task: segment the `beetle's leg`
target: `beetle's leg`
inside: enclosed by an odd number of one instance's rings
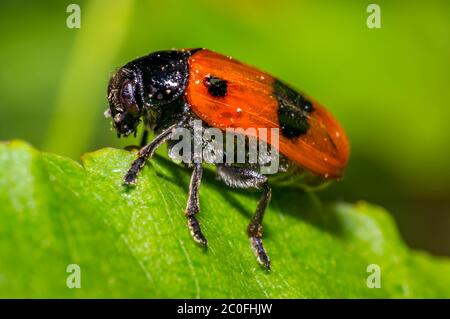
[[[154,138],[152,142],[141,148],[138,153],[138,157],[134,160],[124,178],[124,184],[128,185],[132,185],[136,183],[137,176],[141,170],[144,166],[147,159],[151,158],[157,148],[170,138],[172,131],[177,125],[172,125]]]
[[[264,248],[262,241],[262,234],[263,226],[262,224],[265,211],[270,201],[271,197],[272,191],[270,187],[267,182],[262,186],[263,191],[256,210],[247,229],[248,236],[249,236],[252,247],[259,262],[270,270],[270,260]]]
[[[145,128],[142,135],[140,145],[141,149],[143,147],[147,144],[148,136],[149,132],[148,129]]]
[[[217,166],[220,179],[224,181],[228,186],[236,188],[251,188],[262,189],[263,191],[256,210],[247,229],[247,233],[249,237],[251,245],[253,249],[258,262],[270,270],[270,260],[263,245],[262,238],[262,224],[265,210],[269,203],[271,198],[271,189],[268,183],[267,177],[249,168],[229,166],[225,164],[221,164]]]
[[[207,240],[202,233],[199,223],[195,216],[200,210],[199,201],[199,189],[201,181],[203,169],[200,163],[194,163],[194,169],[191,177],[187,205],[185,210],[185,214],[188,220],[188,226],[190,230],[192,236],[195,241],[200,244],[206,246],[207,244]]]

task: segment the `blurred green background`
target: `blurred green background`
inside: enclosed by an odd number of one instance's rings
[[[103,118],[103,110],[107,107],[106,88],[109,77],[116,68],[137,57],[160,49],[204,47],[226,54],[267,71],[311,95],[328,107],[341,122],[349,135],[352,148],[351,160],[344,181],[333,185],[319,195],[324,200],[356,201],[362,199],[384,206],[393,212],[403,236],[410,246],[425,249],[437,255],[450,255],[450,164],[450,88],[450,1],[375,1],[381,8],[382,29],[369,29],[366,25],[368,1],[287,1],[240,0],[96,1],[77,1],[81,8],[81,29],[68,29],[66,23],[68,1],[2,1],[0,7],[0,140],[23,139],[41,149],[77,159],[82,153],[107,146],[121,147],[136,143],[134,139],[117,140],[107,120]]]

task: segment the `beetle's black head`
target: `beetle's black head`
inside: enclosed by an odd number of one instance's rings
[[[147,117],[153,121],[157,121],[165,111],[166,106],[183,96],[187,85],[189,73],[188,60],[191,51],[184,51],[173,50],[169,51],[160,51],[132,61],[127,64],[122,68],[111,78],[108,90],[108,96],[110,107],[110,112],[113,119],[113,125],[119,134],[128,135],[135,131],[142,115],[149,113],[153,116]],[[158,123],[148,123],[156,126]]]
[[[113,126],[116,130],[120,138],[122,134],[126,136],[136,131],[137,126],[144,111],[142,80],[140,74],[135,70],[125,67],[123,67],[114,74],[111,79],[108,86],[108,98],[110,107],[107,111],[113,120]]]

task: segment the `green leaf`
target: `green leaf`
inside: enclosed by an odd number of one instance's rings
[[[220,297],[247,298],[420,297],[450,297],[450,260],[436,258],[408,249],[400,238],[390,215],[381,208],[361,202],[354,205],[343,203],[323,205],[313,195],[294,189],[275,189],[265,220],[265,244],[272,261],[272,271],[266,271],[257,264],[245,232],[246,226],[256,205],[258,193],[228,189],[215,179],[212,171],[206,172],[201,189],[201,211],[199,218],[209,242],[208,249],[199,248],[190,237],[183,214],[190,174],[189,170],[158,156],[147,165],[135,188],[128,189],[121,185],[122,177],[135,155],[127,151],[107,148],[85,155],[82,160],[83,166],[69,159],[37,151],[19,140],[0,144],[0,297],[71,297],[215,298]],[[81,271],[81,288],[69,289],[65,281],[70,274],[66,270],[69,264],[79,264]],[[368,288],[366,282],[368,275],[367,266],[375,263],[381,268],[381,288]]]

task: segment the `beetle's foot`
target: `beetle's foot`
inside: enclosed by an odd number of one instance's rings
[[[263,245],[262,239],[258,236],[250,236],[249,239],[255,255],[259,263],[263,266],[270,270],[270,260],[267,254]]]
[[[123,180],[123,184],[128,186],[132,186],[136,185],[137,179],[137,175],[133,172],[130,169],[124,177]]]
[[[199,223],[195,217],[193,216],[188,216],[188,226],[190,230],[192,236],[195,241],[203,246],[207,246],[207,240],[203,234],[200,227]]]
[[[141,169],[145,163],[145,158],[139,157],[132,163],[132,164],[128,171],[124,177],[122,182],[126,185],[131,186],[135,185],[137,181],[137,176]]]

